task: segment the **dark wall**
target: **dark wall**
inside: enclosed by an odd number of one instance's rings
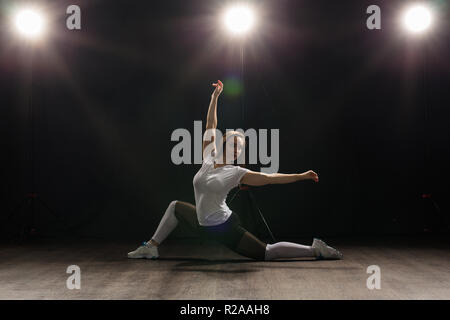
[[[302,183],[254,188],[253,194],[277,237],[321,235],[407,233],[418,232],[431,223],[442,224],[442,220],[420,195],[431,192],[448,218],[449,138],[449,45],[448,4],[438,2],[439,21],[430,35],[422,39],[407,37],[397,24],[399,14],[406,1],[312,1],[278,0],[255,2],[262,8],[258,31],[247,39],[245,50],[245,120],[241,116],[241,96],[222,95],[218,114],[220,128],[280,128],[280,172],[287,173],[314,170],[319,173],[320,183]],[[183,127],[193,132],[193,120],[205,120],[213,80],[240,77],[240,46],[222,33],[217,13],[224,4],[219,1],[132,1],[42,1],[53,20],[48,38],[34,48],[33,63],[34,165],[37,194],[73,228],[65,232],[80,235],[114,238],[146,239],[152,234],[168,203],[175,199],[194,202],[192,179],[200,165],[173,165],[169,156],[175,143],[170,141],[172,130]],[[0,53],[2,173],[1,221],[9,232],[25,221],[24,211],[8,225],[3,223],[7,215],[31,188],[29,85],[29,49],[9,30],[7,17],[13,1],[1,1],[2,21]],[[82,31],[70,31],[65,28],[65,10],[69,4],[79,4],[82,10]],[[376,3],[382,8],[382,29],[371,31],[366,28],[366,7]],[[44,232],[52,233],[61,228],[41,207],[37,218]],[[237,212],[246,215],[246,199],[243,193],[232,205]],[[428,105],[428,122],[424,115]]]

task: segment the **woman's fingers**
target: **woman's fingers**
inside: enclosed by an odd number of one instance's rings
[[[218,86],[223,87],[223,83],[219,80],[218,79],[217,83],[213,83],[214,86]]]
[[[320,181],[319,180],[317,173],[313,172],[315,171],[310,170],[310,174],[312,179],[316,182]]]
[[[215,88],[214,93],[213,91],[214,96],[218,96],[223,90],[223,84],[219,79],[217,83],[212,83],[212,86],[216,87]]]
[[[317,175],[315,175],[311,178],[316,182],[320,181],[319,180]]]

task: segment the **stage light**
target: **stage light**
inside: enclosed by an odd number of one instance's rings
[[[225,14],[225,23],[228,30],[235,34],[242,34],[247,32],[253,27],[255,20],[254,13],[250,7],[243,5],[238,5],[228,9]]]
[[[44,22],[43,18],[39,12],[30,9],[26,9],[18,12],[15,18],[15,24],[19,32],[23,35],[28,38],[36,38],[40,36],[44,30]]]
[[[430,10],[426,7],[422,5],[416,5],[407,9],[404,15],[403,20],[405,27],[410,31],[415,33],[419,33],[423,32],[428,29],[431,24],[431,14]]]

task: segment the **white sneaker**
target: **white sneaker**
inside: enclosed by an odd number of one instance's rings
[[[341,253],[337,250],[329,246],[323,241],[319,239],[315,238],[314,238],[313,242],[312,247],[316,249],[318,259],[330,259],[330,260],[334,259],[339,260],[339,259],[343,259],[343,254]]]
[[[128,258],[133,259],[140,259],[144,258],[149,259],[156,259],[159,257],[158,248],[155,246],[146,242],[145,242],[139,247],[133,251],[128,253]]]

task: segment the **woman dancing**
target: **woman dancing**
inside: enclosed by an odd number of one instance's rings
[[[268,261],[278,259],[310,257],[318,259],[339,259],[343,257],[341,253],[318,239],[314,239],[312,245],[308,246],[289,242],[279,242],[272,244],[266,244],[242,227],[239,217],[229,209],[226,203],[226,198],[229,191],[241,184],[253,186],[261,186],[269,184],[286,184],[309,179],[318,182],[318,175],[312,170],[299,174],[268,174],[252,171],[233,164],[240,155],[245,145],[245,137],[242,133],[235,131],[226,132],[222,138],[222,150],[216,150],[217,106],[218,97],[223,90],[223,83],[219,80],[212,85],[216,88],[212,94],[207,116],[206,130],[203,141],[203,159],[202,166],[193,179],[196,205],[176,200],[170,202],[152,238],[133,251],[128,253],[128,258],[140,258],[155,259],[159,257],[158,247],[176,227],[179,223],[183,223],[195,232],[206,238],[218,241],[240,255],[257,260],[264,260]]]

